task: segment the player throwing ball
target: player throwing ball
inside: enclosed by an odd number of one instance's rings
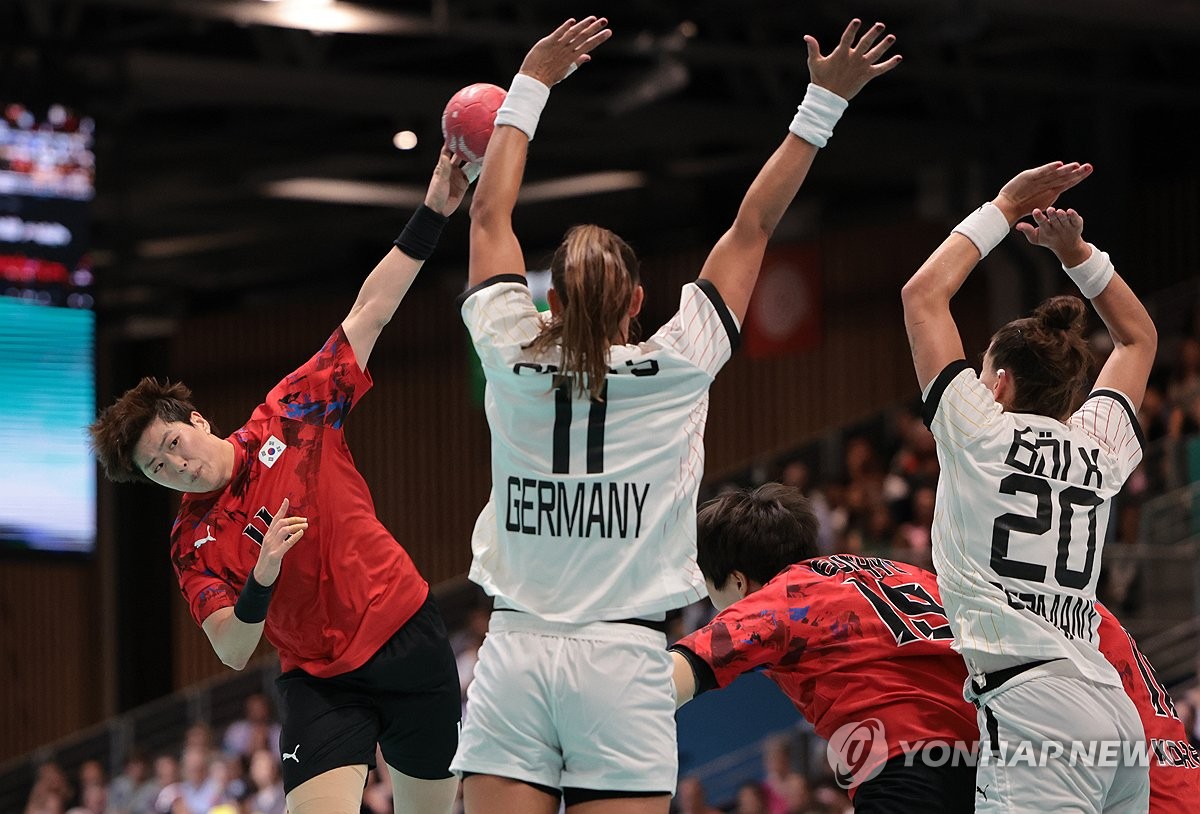
[[[366,279],[349,314],[317,354],[275,386],[241,429],[222,439],[191,403],[188,388],[147,378],[104,411],[90,429],[95,450],[110,480],[148,480],[185,494],[172,534],[172,562],[192,614],[225,664],[242,670],[264,634],[279,652],[283,673],[276,682],[282,699],[281,768],[291,814],[358,814],[368,767],[374,768],[378,742],[392,779],[396,813],[450,812],[458,784],[447,768],[456,746],[460,706],[456,665],[439,612],[412,560],[376,517],[368,487],[353,463],[343,432],[345,417],[373,384],[366,368],[372,349],[466,191],[468,178],[444,149],[424,200],[395,245]]]
[[[463,773],[467,814],[553,814],[564,797],[569,812],[666,812],[676,783],[677,756],[670,658],[665,650],[664,613],[703,597],[705,584],[695,561],[695,503],[703,468],[703,434],[709,386],[735,347],[768,240],[849,100],[869,81],[898,65],[899,56],[880,61],[894,39],[878,23],[856,40],[860,21],[851,22],[833,53],[823,57],[814,38],[806,37],[812,83],[786,138],[754,180],[732,225],[709,254],[697,281],[683,287],[678,313],[645,343],[630,343],[630,322],[643,306],[636,258],[625,241],[595,224],[572,227],[553,256],[549,319],[538,314],[526,285],[524,256],[511,224],[529,145],[551,88],[611,36],[605,19],[568,20],[529,51],[498,115],[471,210],[469,286],[461,311],[487,376],[485,408],[492,434],[492,495],[474,527],[471,578],[495,597],[496,607],[468,695],[466,720],[453,768]]]
[[[1089,176],[1091,165],[1056,162],[1020,173],[1002,188],[997,197],[963,220],[902,289],[905,320],[924,405],[924,418],[934,434],[943,475],[939,481],[932,542],[938,581],[955,639],[970,671],[965,694],[977,707],[981,742],[996,758],[1026,742],[1039,752],[1059,743],[1069,755],[1073,742],[1102,743],[1143,741],[1143,728],[1116,672],[1098,650],[1096,587],[1112,499],[1141,458],[1141,432],[1136,416],[1156,352],[1157,334],[1148,313],[1103,253],[1082,239],[1083,221],[1075,211],[1051,208],[1060,194]],[[1034,222],[1016,226],[1032,244],[1050,248],[1105,322],[1115,346],[1089,395],[1079,403],[1091,358],[1082,335],[1087,308],[1077,297],[1055,297],[1041,304],[1031,316],[1008,323],[993,335],[978,376],[968,365],[948,303],[977,263],[1008,234],[1012,224],[1032,214]],[[1053,759],[1045,766],[998,760],[980,762],[977,784],[988,792],[975,802],[979,812],[1067,811],[1145,811],[1149,802],[1146,767]]]

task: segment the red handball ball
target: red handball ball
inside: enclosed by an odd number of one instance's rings
[[[442,131],[446,145],[455,156],[474,164],[482,162],[489,141],[493,131],[496,114],[506,97],[506,90],[494,85],[485,83],[476,83],[460,90],[450,99],[442,115]]]

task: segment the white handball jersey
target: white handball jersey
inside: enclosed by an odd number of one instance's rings
[[[924,396],[924,418],[936,439],[941,468],[932,533],[933,557],[941,594],[955,634],[955,648],[963,654],[973,673],[986,673],[1036,660],[1069,659],[1086,678],[1119,687],[1119,676],[1098,650],[1096,588],[1112,499],[1141,458],[1141,432],[1128,397],[1114,390],[1094,390],[1066,424],[1041,415],[1005,412],[964,360],[951,363],[929,386]]]
[[[649,340],[636,345],[612,346],[603,400],[594,402],[568,385],[553,386],[560,355],[557,348],[539,355],[525,348],[538,334],[543,323],[522,276],[504,275],[488,280],[464,294],[462,313],[486,375],[485,410],[491,432],[492,495],[474,525],[470,578],[507,605],[551,621],[579,623],[653,614],[689,604],[705,597],[704,579],[695,562],[695,511],[704,460],[703,433],[707,414],[709,386],[739,340],[739,327],[715,287],[705,280],[683,286],[678,313]]]

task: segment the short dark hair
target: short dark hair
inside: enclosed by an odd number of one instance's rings
[[[191,392],[184,384],[167,381],[161,383],[152,377],[145,377],[133,388],[127,391],[113,404],[101,412],[98,418],[88,428],[92,447],[109,480],[116,482],[149,481],[133,461],[134,449],[147,426],[157,417],[166,422],[188,422],[195,408],[191,402]]]
[[[1041,303],[1031,316],[1010,322],[997,331],[988,346],[995,369],[1006,369],[1015,379],[1015,401],[1009,408],[1012,412],[1037,414],[1059,419],[1069,416],[1079,405],[1092,360],[1083,332],[1086,325],[1087,310],[1082,300],[1073,296],[1055,296]]]
[[[697,515],[697,563],[704,576],[717,588],[722,588],[733,571],[740,571],[753,581],[763,585],[788,566],[819,555],[817,543],[819,523],[809,501],[796,489],[777,483],[769,483],[753,489],[740,489],[725,493],[703,505]]]

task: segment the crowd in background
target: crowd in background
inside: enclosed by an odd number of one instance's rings
[[[207,723],[193,723],[178,750],[167,750],[151,757],[136,749],[127,754],[120,772],[110,780],[100,760],[84,761],[73,780],[54,762],[40,766],[25,814],[284,814],[286,808],[280,768],[279,729],[268,697],[256,693],[245,701],[245,717],[227,726],[219,742]]]
[[[921,419],[918,404],[851,428],[705,489],[708,498],[723,490],[777,480],[798,489],[810,499],[821,523],[819,544],[823,553],[852,553],[893,558],[932,569],[930,540],[939,467],[933,438]],[[150,756],[135,750],[126,756],[121,772],[110,779],[100,760],[85,761],[74,779],[53,762],[39,768],[24,814],[284,814],[285,803],[280,771],[279,729],[266,696],[254,695],[246,700],[245,717],[225,728],[219,740],[204,722],[192,725],[179,749]],[[1115,503],[1108,544],[1119,545],[1137,542],[1143,504],[1149,498],[1200,480],[1200,329],[1160,342],[1161,365],[1152,376],[1138,417],[1147,440],[1143,461]],[[766,742],[762,770],[742,783],[733,802],[719,809],[707,801],[701,778],[682,776],[673,806],[680,814],[833,814],[851,810],[849,798],[836,786],[824,757],[824,747],[807,750],[811,759],[797,761],[788,736]],[[463,626],[452,635],[464,699],[487,628],[489,608],[481,594]],[[1124,565],[1102,570],[1100,596],[1118,615],[1136,610],[1142,596],[1136,567]],[[386,770],[371,771],[363,799],[363,812],[392,814],[391,788]],[[1194,744],[1200,747],[1200,688],[1174,700]],[[674,638],[708,622],[715,612],[707,600],[685,609],[674,622]],[[1099,363],[1106,353],[1100,334],[1092,344]]]

